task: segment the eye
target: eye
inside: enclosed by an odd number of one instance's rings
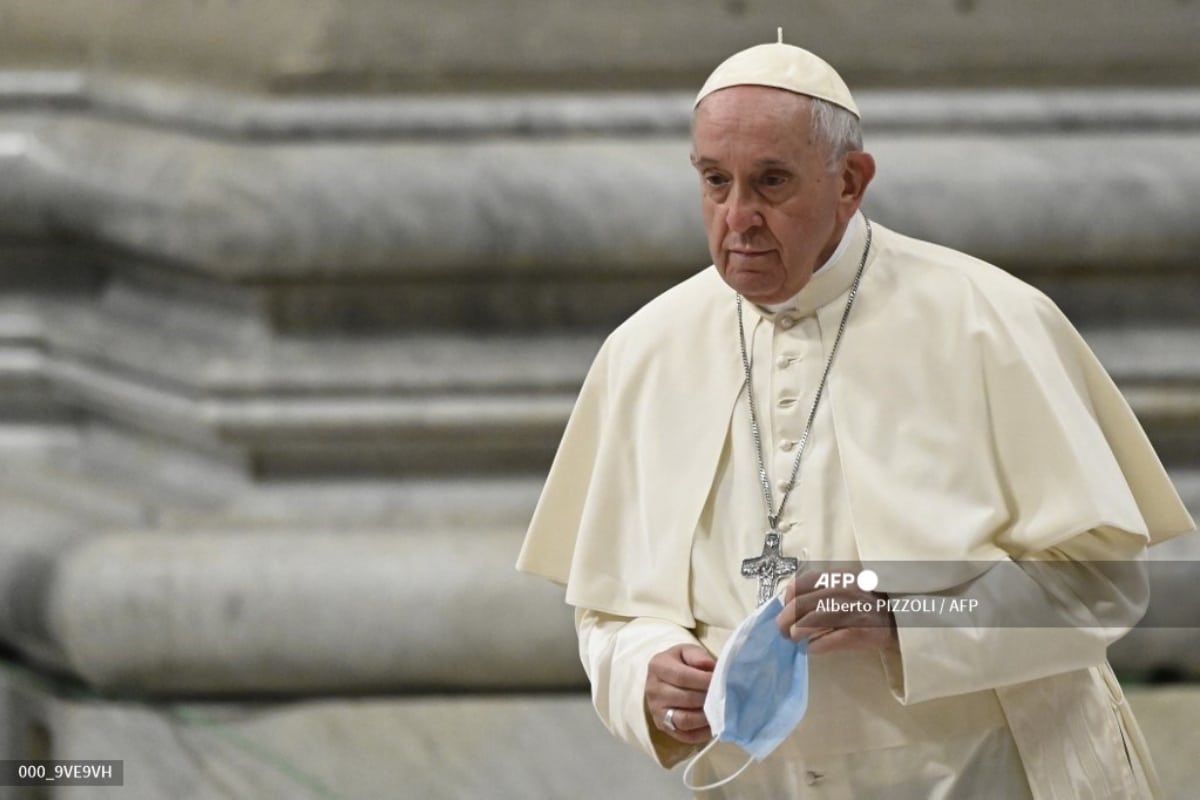
[[[707,172],[702,174],[702,179],[706,186],[714,188],[723,188],[728,182],[728,178],[721,174],[713,172]]]
[[[789,176],[784,173],[767,173],[762,177],[760,182],[764,187],[771,188],[781,187],[787,183]]]

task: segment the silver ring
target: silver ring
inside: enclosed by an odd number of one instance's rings
[[[666,730],[671,731],[677,731],[677,728],[673,721],[673,717],[676,711],[676,708],[668,708],[663,719],[663,725]]]

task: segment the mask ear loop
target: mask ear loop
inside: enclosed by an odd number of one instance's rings
[[[705,747],[692,757],[686,766],[682,775],[682,781],[685,787],[696,792],[702,792],[721,787],[731,782],[741,775],[755,760],[753,756],[748,757],[741,767],[732,774],[716,782],[705,785],[697,785],[692,783],[690,778],[697,763],[718,743],[719,739],[714,737]],[[781,603],[789,584],[785,582],[775,594],[772,599],[779,599]],[[808,551],[806,547],[802,551],[804,565],[808,563]]]
[[[714,738],[688,762],[682,775],[682,780],[685,787],[696,792],[706,791],[726,785],[741,775],[754,761],[754,756],[748,757],[745,763],[734,773],[716,782],[705,785],[697,785],[692,783],[690,779],[696,765],[700,759],[704,756],[719,742],[719,738]]]

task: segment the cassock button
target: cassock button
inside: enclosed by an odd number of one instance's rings
[[[794,355],[786,354],[778,357],[776,363],[778,368],[783,369],[789,367],[796,359]]]
[[[805,772],[805,781],[808,786],[816,786],[820,784],[824,777],[824,774],[810,770]]]
[[[781,442],[780,447],[784,452],[789,452],[794,449],[797,443],[795,440],[786,439]]]
[[[792,328],[795,323],[795,319],[790,316],[784,316],[780,318],[779,323],[782,328],[787,329]]]

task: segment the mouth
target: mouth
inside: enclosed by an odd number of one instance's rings
[[[735,257],[748,260],[760,258],[770,254],[772,250],[766,250],[739,248],[732,248],[727,251],[730,257]]]

